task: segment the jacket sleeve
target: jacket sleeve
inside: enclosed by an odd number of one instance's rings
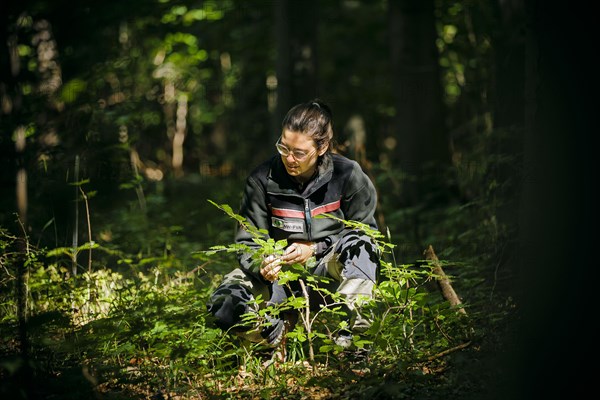
[[[251,175],[247,180],[243,195],[239,214],[247,220],[247,222],[259,229],[269,229],[268,211],[267,207],[265,190]],[[252,258],[253,252],[244,252],[237,255],[240,267],[258,278],[262,278],[259,269],[261,265]],[[243,244],[256,249],[259,247],[253,240],[253,235],[240,226],[236,234],[235,242],[239,244]]]
[[[353,170],[346,184],[342,198],[342,209],[346,220],[358,221],[367,225],[374,229],[378,229],[375,216],[377,201],[377,194],[374,186],[371,180],[362,170],[358,163],[353,162]]]

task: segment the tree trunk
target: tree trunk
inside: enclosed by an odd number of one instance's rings
[[[271,140],[274,144],[281,132],[281,123],[288,109],[292,106],[291,93],[291,72],[290,33],[289,0],[274,1],[275,27],[274,31],[276,47],[276,89],[275,108],[272,119]]]
[[[491,151],[495,154],[501,154],[518,155],[522,154],[522,140],[525,127],[525,10],[520,0],[497,1],[497,19],[499,28],[493,38],[493,53],[494,59],[492,107],[493,114],[492,145]],[[511,182],[516,172],[517,163],[496,163],[490,171],[490,179],[494,179],[499,182]],[[498,207],[497,211],[499,222],[516,226],[518,214],[514,212],[516,204],[508,201]],[[513,194],[517,193],[519,188],[514,184]],[[516,196],[509,196],[510,200],[516,199]]]
[[[512,129],[516,127],[522,129],[524,121],[525,99],[524,95],[525,77],[525,39],[524,35],[525,11],[520,1],[510,0],[512,1],[497,1],[497,14],[498,24],[500,28],[494,38],[494,80],[494,129]]]
[[[2,6],[0,14],[0,91],[2,98],[0,112],[2,127],[8,130],[2,134],[15,139],[12,148],[7,147],[9,163],[4,164],[8,170],[13,171],[14,175],[10,178],[13,182],[15,205],[18,218],[15,230],[16,240],[14,244],[17,256],[15,261],[16,273],[15,295],[17,310],[18,338],[22,366],[16,372],[13,377],[16,387],[23,391],[22,396],[29,397],[33,375],[30,364],[29,343],[27,328],[27,275],[28,239],[27,235],[28,217],[28,179],[26,145],[27,141],[26,134],[25,118],[21,107],[23,102],[21,84],[23,66],[20,60],[17,47],[19,43],[19,31],[13,19],[20,14],[17,10]],[[12,139],[7,141],[12,144]]]
[[[292,28],[290,38],[291,51],[292,97],[291,95],[292,105],[310,100],[310,99],[319,95],[317,85],[317,72],[318,68],[317,49],[317,37],[319,20],[318,15],[319,9],[315,0],[308,0],[304,1],[291,1],[289,19]]]
[[[597,201],[591,190],[598,182],[596,146],[591,141],[597,133],[597,103],[594,98],[598,92],[597,66],[590,58],[596,45],[593,31],[596,16],[591,10],[565,7],[553,2],[528,2],[529,10],[526,62],[527,90],[526,127],[524,145],[524,173],[521,180],[522,188],[519,238],[521,246],[519,290],[517,300],[520,307],[515,343],[510,343],[510,365],[506,369],[514,371],[513,391],[502,397],[512,399],[581,397],[593,390],[596,376],[593,369],[581,367],[595,359],[597,334],[590,324],[595,320],[597,297],[596,278],[598,261],[594,249],[597,244]]]
[[[393,127],[397,141],[395,151],[398,166],[417,181],[408,180],[404,182],[404,197],[401,201],[406,205],[417,204],[423,196],[424,189],[419,189],[421,176],[427,166],[443,167],[449,165],[449,155],[447,135],[444,126],[444,116],[437,50],[435,46],[436,37],[433,0],[404,0],[402,1],[389,1],[389,37],[395,112]]]
[[[276,140],[280,133],[281,122],[289,109],[294,105],[311,99],[318,96],[317,79],[317,48],[318,8],[313,0],[309,0],[301,2],[297,1],[281,0],[274,3],[275,27],[275,37],[277,54],[276,59],[277,94],[275,111],[273,115],[272,125],[274,133],[272,139]]]

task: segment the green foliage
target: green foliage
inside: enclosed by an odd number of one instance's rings
[[[466,322],[438,296],[431,296],[426,287],[426,283],[436,278],[428,265],[398,265],[386,259],[395,246],[386,242],[381,233],[359,222],[343,220],[324,213],[323,218],[333,218],[343,223],[348,228],[361,230],[375,239],[384,256],[381,265],[381,280],[375,287],[375,296],[370,299],[362,299],[362,307],[373,315],[374,323],[364,337],[356,337],[353,344],[358,349],[373,345],[373,358],[384,363],[391,363],[403,360],[414,362],[432,355],[432,351],[440,350],[467,339]],[[307,269],[298,264],[292,264],[280,274],[279,283],[287,286],[293,293],[290,283],[298,282],[306,295],[311,291],[332,299],[328,305],[316,311],[310,310],[306,297],[293,295],[280,305],[266,306],[258,299],[259,311],[246,314],[243,325],[261,327],[269,323],[265,315],[278,315],[285,311],[295,310],[301,318],[293,331],[287,334],[294,354],[301,362],[309,353],[311,362],[326,360],[330,356],[339,356],[344,349],[334,342],[335,333],[347,327],[343,318],[346,314],[342,309],[344,304],[343,299],[327,284],[332,283],[330,279],[312,276]],[[256,228],[225,204],[220,205],[208,200],[211,204],[223,211],[253,235],[257,248],[253,249],[235,244],[214,246],[204,254],[212,256],[220,252],[244,252],[253,251],[261,256],[275,252],[282,253],[286,241],[275,242],[271,239],[264,240],[265,232]],[[320,356],[313,356],[316,348]]]
[[[235,213],[229,205],[225,204],[220,205],[211,200],[208,200],[211,204],[224,212],[230,217],[236,221],[239,225],[253,236],[253,242],[257,244],[258,248],[250,248],[245,245],[235,243],[225,246],[221,245],[211,246],[210,250],[200,252],[210,257],[216,253],[225,251],[231,253],[252,252],[252,257],[256,260],[260,260],[268,255],[282,255],[287,244],[286,240],[275,241],[268,236],[268,232],[263,229],[258,229],[247,221],[241,216]]]
[[[258,384],[280,394],[286,390],[288,379],[295,379],[301,388],[313,374],[293,369],[312,359],[312,370],[316,375],[354,364],[332,340],[336,332],[344,327],[342,302],[330,288],[306,273],[303,267],[292,264],[281,276],[283,283],[303,282],[306,287],[333,297],[330,307],[310,311],[305,320],[307,302],[300,296],[274,309],[263,308],[257,315],[248,315],[248,323],[265,324],[265,312],[277,313],[293,309],[304,315],[293,331],[288,333],[288,353],[290,362],[285,373],[263,365],[260,346],[242,346],[236,337],[225,334],[214,327],[205,309],[206,300],[220,279],[219,260],[225,259],[224,268],[231,269],[236,261],[229,256],[249,249],[235,245],[213,245],[228,240],[233,231],[230,224],[224,224],[209,210],[201,211],[206,215],[202,230],[213,244],[202,251],[179,232],[192,230],[186,210],[191,209],[186,203],[174,204],[164,195],[148,194],[146,215],[136,209],[137,201],[129,208],[113,211],[103,224],[98,217],[93,222],[104,235],[112,237],[110,241],[95,240],[93,272],[73,276],[70,267],[73,248],[30,249],[28,266],[29,312],[31,349],[37,360],[50,363],[51,369],[37,370],[41,374],[64,374],[78,365],[86,365],[100,382],[124,388],[128,385],[148,385],[167,388],[175,392],[187,392],[192,387],[201,394],[218,393],[219,387],[234,385],[236,377],[249,385]],[[354,341],[355,348],[370,348],[369,367],[373,373],[388,374],[401,381],[411,382],[420,365],[437,354],[476,338],[471,329],[480,319],[474,309],[469,320],[463,318],[441,298],[437,290],[430,290],[435,278],[429,265],[421,261],[401,264],[396,263],[399,247],[382,234],[354,221],[341,221],[349,227],[363,230],[376,240],[383,254],[380,279],[375,288],[375,298],[363,305],[375,317],[370,330]],[[225,203],[208,200],[231,220],[254,233],[258,256],[281,252],[287,243],[270,240],[264,231],[255,229]],[[17,330],[16,305],[12,290],[2,290],[3,319],[0,328],[4,337],[15,338]],[[454,219],[435,217],[448,230],[471,225],[463,219],[493,211],[492,204],[474,214],[477,204],[444,211]],[[14,238],[4,231],[2,246],[2,264],[11,273],[3,275],[2,288],[14,287],[17,266],[12,251]],[[442,260],[445,269],[460,268],[461,280],[455,283],[462,294],[468,288],[471,270],[477,264]],[[472,234],[464,230],[464,239],[472,240],[482,233],[494,240],[501,240],[502,235],[493,236],[491,226],[480,224]],[[6,374],[20,371],[12,359],[2,358],[1,364]],[[507,301],[506,307],[487,313],[500,323],[512,305]],[[4,353],[14,352],[14,340],[4,340],[1,345]],[[184,216],[180,226],[176,217],[180,205]],[[468,253],[457,245],[454,255]],[[78,251],[87,250],[90,243],[83,243]],[[194,269],[189,267],[199,260],[203,263]],[[240,379],[240,365],[244,368]]]
[[[79,363],[87,365],[105,380],[115,379],[124,383],[141,376],[149,379],[148,383],[175,388],[185,382],[190,373],[206,373],[216,367],[225,370],[230,367],[235,353],[217,330],[208,326],[204,300],[209,288],[192,274],[178,273],[164,278],[160,268],[150,269],[147,274],[139,272],[137,276],[126,277],[121,274],[105,269],[73,276],[68,269],[58,264],[45,265],[38,260],[46,255],[60,255],[67,250],[58,248],[46,251],[32,249],[27,263],[28,315],[27,330],[31,346],[31,354],[41,361],[50,355],[51,371],[38,370],[38,375],[59,373]],[[14,338],[17,321],[17,311],[12,293],[2,290],[3,319],[0,323],[3,338]],[[22,367],[13,367],[7,357],[0,362],[3,373],[18,374]],[[15,260],[9,258],[10,253],[3,253],[3,267],[11,269],[16,267]],[[1,244],[4,248],[10,247],[14,239],[3,232]],[[0,342],[3,355],[10,351],[11,340]],[[3,287],[10,287],[14,282],[16,273],[13,269],[12,282],[3,282]],[[63,361],[58,362],[51,359],[64,353]],[[168,359],[169,370],[165,374],[164,363]]]

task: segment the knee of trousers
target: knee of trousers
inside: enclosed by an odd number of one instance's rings
[[[248,312],[248,303],[252,300],[253,296],[247,288],[238,284],[232,284],[228,285],[221,285],[212,295],[207,305],[207,311],[214,316],[216,325],[223,330],[231,329],[240,323],[242,319],[242,315]]]
[[[339,293],[351,303],[355,303],[362,298],[366,299],[371,298],[373,294],[374,282],[370,280],[366,279],[344,279],[337,288],[337,292]]]
[[[366,279],[375,282],[380,262],[380,252],[373,239],[360,231],[350,230],[344,234],[336,246],[335,253],[338,255],[335,260],[337,265],[340,270],[340,277],[347,279]]]
[[[263,285],[259,284],[256,280],[240,269],[238,268],[225,276],[222,283],[212,294],[207,304],[207,309],[215,318],[216,325],[222,329],[227,330],[235,327],[241,323],[242,319],[242,315],[250,311],[250,305],[252,301],[260,295],[263,299],[268,298],[268,289]],[[239,326],[240,330],[245,329]]]
[[[371,280],[361,279],[344,279],[336,291],[342,295],[345,300],[345,304],[349,312],[349,327],[351,331],[357,333],[366,331],[371,326],[371,317],[363,311],[363,306],[368,300],[372,298],[372,293],[374,284]]]

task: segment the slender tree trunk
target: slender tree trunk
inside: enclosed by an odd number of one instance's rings
[[[165,122],[166,134],[168,141],[167,147],[171,149],[171,168],[175,169],[173,163],[174,159],[174,141],[176,129],[175,125],[176,123],[176,89],[174,83],[165,79],[163,88],[164,100],[163,110]]]
[[[275,110],[273,114],[271,134],[271,141],[274,143],[281,132],[281,123],[288,109],[292,106],[291,93],[291,75],[292,71],[291,67],[290,36],[290,20],[289,11],[290,7],[289,0],[274,1],[275,27],[274,31],[276,47],[276,87]]]
[[[280,133],[280,124],[288,110],[295,104],[306,101],[319,96],[318,89],[317,74],[318,70],[317,54],[318,7],[314,0],[300,1],[281,0],[274,3],[275,27],[275,34],[277,54],[276,59],[277,91],[276,107],[272,123],[274,134],[271,139],[275,139]]]
[[[406,205],[419,203],[423,196],[420,179],[425,167],[432,164],[440,168],[449,165],[449,156],[447,135],[445,131],[441,84],[438,65],[438,55],[435,42],[437,36],[435,28],[433,0],[404,0],[400,1],[389,1],[389,33],[392,82],[395,99],[395,114],[393,126],[397,140],[395,151],[397,165],[410,176],[404,183],[404,197],[401,201]]]
[[[175,130],[172,142],[173,149],[172,158],[172,164],[174,171],[176,177],[181,177],[184,173],[183,165],[184,155],[184,148],[183,146],[187,130],[187,114],[188,108],[187,99],[187,95],[180,93],[177,98],[177,104],[175,122]]]
[[[79,245],[79,194],[78,187],[80,167],[80,156],[76,154],[74,162],[74,206],[73,221],[72,244],[71,264],[72,272],[73,276],[76,276],[78,272],[78,263],[77,265],[78,254],[77,249]]]
[[[27,326],[27,294],[28,288],[27,283],[28,269],[27,265],[28,249],[27,226],[28,195],[27,172],[25,165],[25,127],[21,126],[17,128],[17,141],[16,145],[18,170],[16,177],[16,201],[18,213],[18,222],[21,228],[16,244],[18,254],[16,296],[17,300],[17,312],[19,331],[19,338],[22,357],[27,361],[28,355],[29,345],[26,324]]]
[[[6,165],[14,174],[10,178],[14,183],[14,199],[18,217],[15,230],[16,240],[14,244],[17,256],[15,260],[16,273],[15,294],[17,310],[17,320],[18,328],[17,333],[22,365],[16,372],[14,377],[15,387],[22,391],[24,397],[29,398],[33,376],[30,365],[29,340],[27,329],[27,270],[28,242],[27,232],[28,220],[28,178],[26,148],[26,128],[23,123],[22,94],[20,87],[21,71],[23,67],[18,53],[19,33],[14,20],[19,14],[14,8],[10,10],[6,5],[1,5],[0,14],[0,81],[0,93],[3,97],[0,110],[3,125],[10,130],[1,134],[15,138],[14,147],[10,151],[10,165]]]
[[[525,126],[525,76],[526,72],[525,51],[525,20],[526,16],[524,6],[520,0],[497,1],[497,20],[500,27],[493,38],[494,71],[493,76],[493,126],[492,133],[497,139],[493,138],[491,151],[496,154],[508,154],[517,156],[523,153],[523,137]],[[499,182],[510,182],[517,172],[517,163],[497,163],[489,173],[490,179],[494,178]],[[515,226],[518,215],[514,212],[516,204],[510,202],[506,202],[497,209],[499,222]],[[518,187],[514,184],[514,194],[518,193]],[[516,195],[509,198],[516,199]]]
[[[524,121],[525,99],[524,95],[525,85],[525,11],[521,1],[497,1],[497,14],[498,24],[501,28],[494,38],[494,53],[495,69],[494,77],[495,81],[494,108],[494,129],[522,129]]]
[[[16,179],[16,190],[15,194],[18,216],[19,232],[16,244],[18,253],[16,294],[17,302],[17,312],[19,331],[19,338],[22,357],[27,361],[29,346],[26,326],[27,322],[27,264],[28,242],[27,233],[28,187],[27,182],[28,176],[27,172],[26,149],[26,127],[22,125],[18,125],[14,133],[15,139],[16,162],[17,168]],[[20,64],[18,58],[18,52],[16,51],[17,39],[15,34],[14,40],[9,39],[8,49],[10,54],[11,74],[16,82],[20,73]],[[14,107],[12,111],[15,115],[19,115],[21,101],[13,101]],[[15,96],[20,96],[17,92],[15,89]]]
[[[318,4],[315,0],[307,0],[303,1],[292,1],[290,4],[289,19],[292,30],[290,36],[291,53],[292,95],[292,104],[307,101],[314,97],[319,96],[318,89],[317,75],[318,69],[317,46],[317,37],[319,21],[318,14],[319,9]]]

